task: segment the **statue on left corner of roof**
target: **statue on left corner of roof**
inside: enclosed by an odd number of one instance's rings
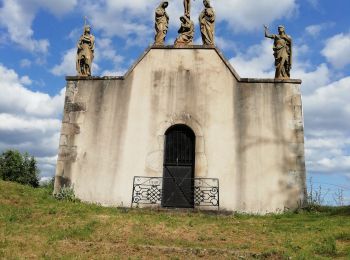
[[[80,76],[91,76],[91,71],[92,63],[94,58],[95,42],[95,38],[91,33],[91,28],[89,25],[85,25],[84,28],[84,32],[82,36],[80,38],[77,45],[77,52],[76,65],[77,75]]]
[[[156,30],[154,46],[155,45],[164,45],[165,38],[168,30],[169,18],[168,13],[167,15],[166,9],[168,6],[168,1],[162,1],[158,7],[155,12],[155,32]]]

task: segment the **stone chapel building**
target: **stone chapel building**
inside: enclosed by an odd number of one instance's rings
[[[67,77],[67,87],[56,174],[55,191],[66,185],[74,187],[76,196],[84,201],[114,206],[138,207],[193,208],[208,210],[221,210],[257,213],[277,212],[287,209],[293,209],[303,204],[306,198],[303,119],[300,87],[302,81],[291,79],[286,80],[241,78],[217,48],[200,46],[168,47],[152,47],[147,49],[140,59],[122,77]]]

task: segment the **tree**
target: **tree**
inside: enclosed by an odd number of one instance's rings
[[[28,153],[21,154],[18,150],[9,150],[2,153],[0,157],[0,179],[7,181],[11,181],[35,187],[39,187],[39,171],[37,167],[37,163],[34,157],[29,155]]]

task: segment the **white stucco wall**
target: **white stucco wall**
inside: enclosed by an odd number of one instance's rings
[[[163,48],[151,48],[143,57],[123,78],[102,78],[86,79],[74,77],[68,78],[66,100],[56,177],[56,190],[65,183],[73,184],[77,196],[83,200],[107,205],[130,206],[132,198],[133,176],[163,177],[164,132],[173,124],[186,124],[196,133],[196,152],[195,177],[218,178],[220,182],[220,210],[226,210],[259,213],[272,212],[295,207],[304,200],[305,184],[304,142],[300,87],[300,81],[283,81],[247,79],[241,79],[214,48],[193,48],[185,49]]]

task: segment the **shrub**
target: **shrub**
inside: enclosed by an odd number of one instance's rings
[[[63,186],[60,190],[60,191],[54,194],[54,197],[59,200],[69,201],[73,202],[78,201],[78,200],[75,195],[74,188],[72,187],[67,186]]]
[[[21,154],[18,150],[9,150],[4,152],[0,156],[0,179],[6,181],[10,181],[17,182],[21,184],[29,185],[33,187],[39,187],[39,171],[37,167],[37,163],[34,157],[29,155],[28,153]]]

